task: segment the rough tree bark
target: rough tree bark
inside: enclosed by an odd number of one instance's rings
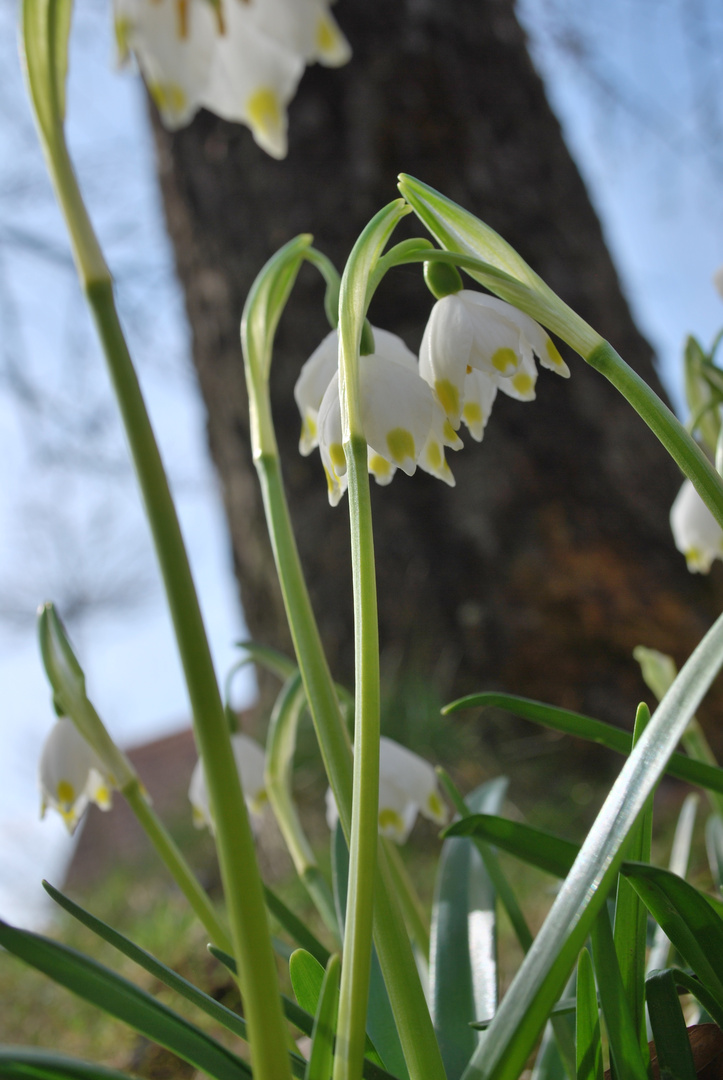
[[[256,272],[275,249],[299,232],[309,231],[341,268],[356,235],[374,212],[395,196],[395,176],[404,170],[442,190],[499,230],[561,296],[595,326],[660,393],[651,351],[634,325],[590,201],[530,59],[512,0],[341,0],[336,13],[354,47],[354,59],[346,69],[308,71],[290,111],[290,152],[286,162],[274,162],[255,147],[247,130],[202,113],[189,128],[171,136],[154,124],[163,197],[193,334],[193,355],[208,413],[209,445],[222,482],[241,593],[250,631],[256,639],[286,647],[288,641],[249,448],[247,410],[238,329],[244,299]],[[483,444],[449,457],[458,483],[454,491],[420,472],[374,492],[382,649],[387,667],[411,663],[449,694],[476,688],[505,688],[628,724],[644,690],[630,652],[641,641],[684,658],[712,619],[710,586],[690,578],[669,534],[668,510],[680,478],[658,443],[615,391],[576,357],[567,357],[573,372],[567,383],[543,371],[534,405],[498,397]],[[271,381],[285,476],[304,565],[334,673],[349,680],[353,660],[346,505],[330,510],[318,456],[303,460],[296,451],[299,427],[291,390],[301,364],[328,329],[323,319],[321,282],[305,268],[280,328]],[[412,348],[418,346],[432,300],[415,269],[393,273],[372,306],[372,322],[400,333]],[[407,219],[405,235],[423,234]]]

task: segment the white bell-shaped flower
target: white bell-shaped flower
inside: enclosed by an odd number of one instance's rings
[[[70,833],[74,832],[88,805],[93,802],[103,810],[110,809],[112,802],[112,781],[98,756],[83,738],[69,717],[61,717],[55,723],[44,743],[39,766],[39,784],[41,792],[41,818],[50,806],[59,813]]]
[[[374,327],[375,352],[359,359],[361,421],[368,446],[368,468],[379,484],[389,484],[398,467],[411,476],[418,466],[450,484],[455,482],[445,458],[445,448],[459,449],[462,444],[427,385],[420,378],[416,357],[398,336]],[[318,444],[326,474],[331,505],[336,505],[346,489],[347,482],[338,387],[338,333],[331,331],[303,367],[295,388],[295,397],[302,419],[300,451],[307,455]]]
[[[708,573],[715,558],[723,559],[723,531],[711,512],[700,497],[690,480],[686,479],[674,501],[670,513],[670,522],[676,547],[686,558],[688,568],[691,572]]]
[[[534,356],[544,366],[568,378],[569,370],[549,336],[533,319],[498,298],[470,290],[461,290],[444,297],[435,303],[425,330],[420,351],[420,374],[434,390],[453,428],[457,429],[463,419],[467,423],[475,438],[480,439],[494,398],[493,386],[520,400],[534,400],[537,374]],[[468,391],[471,396],[471,407],[465,417]]]
[[[189,123],[200,106],[202,93],[207,83],[219,31],[218,18],[208,0],[114,0],[114,19],[119,61],[125,64],[131,51],[135,56],[149,91],[158,108],[165,126],[172,130]]]
[[[261,746],[251,738],[241,733],[232,733],[231,741],[235,762],[239,773],[245,801],[250,814],[252,823],[261,816],[267,797],[264,774],[265,768],[265,755]],[[189,799],[192,805],[194,823],[198,828],[207,827],[214,829],[207,786],[202,762],[199,758],[194,768],[189,787]]]
[[[380,739],[379,820],[379,833],[401,844],[405,842],[419,814],[441,825],[447,824],[448,810],[440,795],[435,770],[425,759],[383,735]],[[326,795],[326,814],[328,826],[333,829],[338,818],[338,810],[330,787]]]

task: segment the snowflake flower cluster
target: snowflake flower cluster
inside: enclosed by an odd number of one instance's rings
[[[114,0],[114,17],[119,63],[126,63],[133,53],[165,125],[173,130],[187,124],[202,106],[227,120],[248,125],[256,142],[273,157],[283,158],[287,151],[287,109],[306,66],[317,61],[327,66],[340,66],[348,61],[352,51],[329,10],[331,0]]]
[[[537,372],[535,357],[544,366],[567,378],[570,372],[550,337],[534,320],[504,301],[475,291],[461,290],[435,302],[421,344],[419,361],[398,336],[374,327],[374,353],[360,357],[359,369],[361,418],[368,447],[368,468],[379,484],[389,484],[398,467],[411,476],[418,466],[452,486],[455,482],[445,456],[446,449],[458,450],[464,445],[457,432],[463,422],[474,439],[480,442],[498,390],[521,401],[534,401]],[[331,331],[303,366],[295,388],[295,399],[303,421],[299,450],[305,456],[318,446],[327,479],[330,504],[337,505],[347,486],[338,381],[338,331]]]

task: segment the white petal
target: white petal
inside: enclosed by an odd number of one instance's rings
[[[537,368],[532,354],[528,352],[518,370],[510,378],[497,378],[497,384],[499,389],[509,396],[517,400],[525,402],[535,400],[536,394]]]
[[[714,559],[723,557],[723,531],[699,495],[690,480],[686,479],[674,501],[670,514],[670,522],[676,547],[686,557],[688,568],[691,572],[708,573]]]
[[[455,486],[455,480],[445,457],[445,446],[457,450],[463,447],[462,441],[456,434],[437,399],[433,401],[432,419],[429,434],[421,450],[418,461],[419,467],[451,486]]]
[[[307,63],[319,60],[329,66],[338,66],[348,61],[351,51],[346,40],[329,12],[327,0],[256,0],[248,5],[248,15],[257,28],[287,50],[302,56]]]
[[[260,816],[267,798],[264,779],[265,757],[263,749],[252,739],[241,733],[232,733],[231,738],[232,748],[236,765],[240,778],[246,804],[251,816],[251,823]],[[190,782],[188,796],[192,805],[194,822],[199,827],[206,826],[213,830],[213,821],[210,806],[210,802],[202,762],[199,758],[194,768]]]
[[[380,777],[378,820],[378,830],[381,835],[401,844],[406,841],[416,820],[418,807],[414,802],[410,800],[404,791],[397,787],[394,783]]]
[[[463,400],[465,375],[469,365],[473,341],[473,328],[465,305],[457,293],[436,302],[430,314],[420,347],[419,372],[422,377],[435,392],[451,423],[455,429],[459,427]]]
[[[217,39],[208,82],[201,96],[201,103],[222,118],[249,125],[256,143],[273,157],[284,158],[287,150],[287,124],[286,107],[293,96],[304,69],[303,58],[276,43],[254,25],[250,5],[240,0],[228,0],[224,7],[227,32]]]
[[[318,417],[318,432],[320,453],[327,480],[329,501],[332,506],[336,506],[346,490],[348,481],[345,456],[342,443],[342,431],[337,370],[332,378],[321,402]]]
[[[131,49],[135,54],[151,95],[159,109],[164,124],[172,130],[189,122],[199,107],[204,88],[208,80],[212,57],[218,35],[217,19],[208,0],[115,0],[114,13],[119,53]]]
[[[429,388],[416,373],[378,354],[360,357],[360,409],[363,428],[367,442],[377,454],[386,457],[409,475],[413,475],[419,455],[428,437],[432,420],[433,397]]]
[[[474,369],[466,377],[465,381],[464,404],[462,412],[462,419],[468,428],[475,441],[481,442],[497,393],[498,383],[494,378]]]
[[[446,808],[439,795],[436,772],[430,763],[400,744],[382,735],[380,742],[380,787],[382,782],[392,784],[404,792],[409,800],[417,805],[422,814],[442,824],[447,820]]]
[[[307,456],[318,444],[318,413],[325,392],[338,367],[338,330],[331,330],[303,365],[294,388],[294,397],[302,419],[302,430],[299,448],[301,454]]]
[[[61,717],[55,723],[44,743],[39,766],[39,785],[41,790],[42,812],[49,806],[60,813],[69,831],[73,832],[90,802],[95,802],[103,811],[111,807],[111,783],[98,756],[85,741],[69,718]]]
[[[497,304],[504,305],[506,317],[517,325],[534,352],[542,367],[555,372],[565,378],[570,378],[570,371],[554,343],[542,326],[525,313],[499,299]]]

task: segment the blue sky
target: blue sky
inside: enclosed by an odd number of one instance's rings
[[[32,611],[44,599],[56,599],[62,611],[78,611],[70,626],[87,674],[90,694],[111,731],[123,746],[143,741],[186,724],[187,702],[153,559],[103,366],[71,266],[62,222],[55,207],[25,101],[12,37],[15,13],[6,5],[0,9],[0,450],[5,464],[0,501],[0,681],[3,703],[0,763],[0,915],[28,926],[47,912],[39,878],[59,880],[71,846],[58,819],[37,820],[36,772],[39,749],[54,717],[36,651]],[[636,319],[658,352],[666,381],[680,404],[679,355],[685,334],[692,330],[708,343],[723,323],[723,306],[710,277],[723,260],[722,168],[707,151],[696,112],[691,46],[685,46],[674,4],[612,0],[603,7],[562,0],[524,0],[524,17],[545,31],[535,34],[535,57],[596,205]],[[68,132],[83,187],[117,281],[121,309],[178,502],[220,675],[238,654],[232,645],[243,633],[220,501],[205,445],[204,421],[190,362],[182,299],[173,277],[156,184],[143,94],[135,76],[113,72],[109,13],[97,2],[78,8],[72,40]],[[568,50],[559,48],[559,25],[568,26]],[[248,700],[254,689],[249,682],[239,685],[239,700]],[[344,0],[336,12],[343,27]],[[627,94],[633,112],[620,104]]]

